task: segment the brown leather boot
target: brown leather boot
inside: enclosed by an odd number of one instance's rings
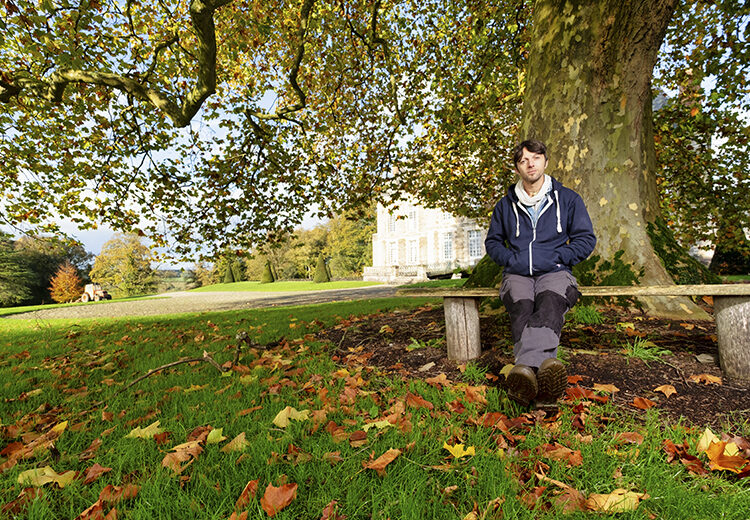
[[[523,406],[528,406],[533,399],[537,396],[538,389],[537,382],[537,378],[532,368],[525,365],[515,365],[508,374],[506,382],[508,397]]]
[[[562,362],[555,358],[549,358],[542,362],[538,370],[537,375],[538,391],[537,400],[541,403],[555,403],[563,394],[567,386],[567,375],[565,367]]]

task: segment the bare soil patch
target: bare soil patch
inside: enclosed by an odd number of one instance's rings
[[[561,344],[565,349],[569,376],[580,376],[579,386],[590,389],[596,384],[614,385],[620,390],[611,396],[617,405],[636,413],[643,413],[632,404],[635,397],[650,399],[670,422],[682,421],[697,427],[709,426],[718,430],[733,430],[750,425],[750,385],[722,380],[721,384],[706,382],[706,375],[721,377],[714,321],[678,321],[651,317],[617,307],[604,309],[604,323],[595,325],[566,324],[561,337]],[[412,378],[427,378],[443,373],[451,380],[461,380],[464,376],[460,365],[447,359],[444,341],[445,327],[442,307],[424,307],[410,311],[401,311],[348,320],[331,329],[323,330],[320,335],[337,346],[337,355],[343,357],[353,352],[368,357],[371,365]],[[502,386],[504,378],[498,375],[505,365],[514,362],[507,315],[501,314],[481,317],[482,354],[474,363],[488,370],[487,384]],[[646,362],[623,354],[623,345],[640,337],[672,352],[657,361]],[[677,392],[668,397],[654,389],[663,385],[672,385]]]

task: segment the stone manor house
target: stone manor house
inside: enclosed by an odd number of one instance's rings
[[[385,207],[379,204],[377,208],[377,232],[372,236],[373,258],[373,266],[364,268],[363,277],[364,281],[377,281],[395,283],[425,280],[432,276],[448,274],[456,269],[473,267],[485,254],[484,241],[487,231],[487,227],[482,227],[472,220],[451,215],[440,210],[424,208],[409,201],[397,207]]]

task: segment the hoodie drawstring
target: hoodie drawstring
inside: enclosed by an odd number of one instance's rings
[[[561,220],[560,211],[560,207],[558,195],[558,190],[554,190],[557,209],[556,207],[557,225],[557,230],[558,234],[562,233]],[[518,219],[517,214],[516,217]]]
[[[519,218],[516,206],[516,203],[512,203],[512,207],[515,215],[516,223],[516,237],[519,237],[520,231],[520,225]]]

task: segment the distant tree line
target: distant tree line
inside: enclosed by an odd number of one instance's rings
[[[88,282],[90,278],[92,256],[80,243],[51,237],[34,237],[26,236],[15,239],[9,234],[0,232],[0,307],[49,303],[53,301],[50,291],[51,282],[57,271],[67,264],[72,265],[82,282]]]
[[[314,279],[320,256],[324,259],[330,277],[336,279],[361,277],[364,267],[372,264],[372,250],[371,243],[372,235],[376,230],[376,225],[374,208],[369,208],[362,215],[352,214],[337,215],[326,222],[308,230],[301,228],[277,241],[254,252],[252,256],[241,256],[229,251],[223,255],[212,265],[197,262],[194,269],[196,283],[200,286],[249,280],[262,280],[268,263],[275,279],[291,280],[298,279]]]

